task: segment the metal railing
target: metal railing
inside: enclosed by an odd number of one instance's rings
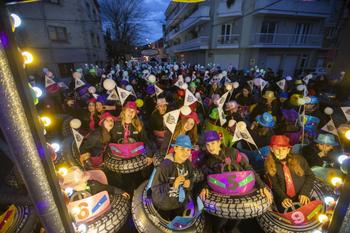
[[[240,34],[233,34],[229,35],[219,35],[217,38],[217,44],[220,45],[239,45],[240,39]]]
[[[268,33],[256,33],[251,44],[254,45],[260,45],[265,46],[269,45],[274,46],[300,47],[321,47],[322,45],[323,35],[313,34],[290,34]]]
[[[208,41],[209,41],[207,36],[202,36],[188,41],[169,47],[167,50],[168,53],[174,53],[184,51],[199,49],[203,49],[208,48]]]

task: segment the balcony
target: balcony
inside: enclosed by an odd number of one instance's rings
[[[239,47],[240,39],[240,34],[233,34],[229,35],[219,35],[217,38],[217,48],[237,48]]]
[[[253,38],[251,42],[252,47],[280,48],[320,48],[322,47],[323,35],[313,34],[284,34],[264,33],[256,33]]]
[[[296,1],[294,0],[282,1],[276,4],[272,4],[276,0],[256,0],[255,6],[255,10],[258,10],[257,14],[273,14],[295,16],[319,17],[328,17],[331,13],[332,10],[331,1],[327,0],[309,1]],[[264,8],[270,4],[272,5],[266,8]]]
[[[202,36],[204,37],[198,37],[198,38],[183,42],[183,43],[169,47],[168,49],[167,47],[167,53],[171,54],[172,53],[176,53],[186,51],[198,50],[203,49],[208,49],[208,37],[206,36]]]
[[[228,17],[241,16],[242,14],[242,4],[243,0],[236,0],[233,5],[229,8],[227,6],[226,0],[221,0],[218,7],[217,12],[217,16],[220,17]]]
[[[180,23],[178,28],[174,29],[168,33],[168,35],[167,40],[172,39],[188,29],[194,25],[195,25],[198,23],[205,21],[209,21],[210,19],[209,13],[210,9],[208,6],[201,6],[201,7],[188,17],[182,22]]]
[[[173,25],[175,21],[179,20],[181,15],[185,12],[184,10],[189,4],[182,3],[178,3],[179,5],[177,10],[176,10],[170,15],[168,20],[166,20],[166,27],[169,27]]]

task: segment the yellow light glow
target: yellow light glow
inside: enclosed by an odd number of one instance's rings
[[[46,127],[50,125],[51,125],[51,119],[48,117],[44,116],[40,118],[42,119],[41,120],[44,126]]]
[[[67,175],[68,171],[67,168],[60,168],[58,171],[58,173],[62,176],[63,176]]]
[[[343,182],[341,178],[339,177],[333,177],[331,180],[332,185],[337,187],[338,186],[342,184],[343,184]]]
[[[22,53],[23,59],[24,57],[24,62],[25,64],[29,64],[33,62],[34,59],[32,54],[31,53],[27,51],[23,51]]]
[[[349,141],[350,139],[350,130],[348,130],[347,132],[346,130],[345,136]]]
[[[318,217],[319,222],[322,224],[328,222],[329,219],[327,215],[323,214],[320,214]]]

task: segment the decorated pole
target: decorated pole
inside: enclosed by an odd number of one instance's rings
[[[23,68],[22,58],[19,52],[11,29],[9,17],[4,1],[0,1],[0,6],[0,40],[0,101],[0,106],[2,113],[0,114],[1,128],[7,141],[16,166],[18,169],[23,179],[30,197],[42,224],[48,233],[74,232],[73,227],[65,206],[49,154],[47,153],[45,140],[43,134],[43,129],[40,125],[38,116],[34,107],[33,100],[28,90],[28,86]]]

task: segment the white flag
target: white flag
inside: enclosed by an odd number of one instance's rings
[[[320,129],[327,132],[328,132],[337,136],[338,135],[337,128],[336,128],[334,123],[332,119],[322,128]]]
[[[166,126],[171,132],[173,134],[175,130],[180,113],[180,111],[179,109],[166,113],[163,117],[164,124],[166,125]]]
[[[184,104],[184,106],[189,106],[197,101],[198,101],[196,97],[194,96],[192,92],[187,89],[186,90]]]
[[[304,81],[307,86],[308,84],[310,79],[313,77],[312,74],[309,74],[303,78],[303,82]]]
[[[350,122],[350,107],[341,107],[341,109],[343,112],[348,122],[349,120]]]
[[[120,102],[121,100],[121,105],[123,105],[125,101],[128,97],[128,96],[132,94],[132,93],[119,87],[117,87],[117,91],[119,96]]]
[[[284,91],[285,87],[286,81],[287,80],[283,79],[275,83],[282,89],[280,90]]]
[[[184,82],[183,76],[181,74],[180,76],[179,74],[178,79],[174,85],[180,88],[183,86]]]
[[[223,107],[218,107],[218,111],[220,123],[221,127],[222,126],[226,123],[227,119],[226,121],[226,117],[222,108]]]
[[[222,108],[226,101],[227,97],[229,93],[229,91],[228,91],[223,95],[222,95],[218,101],[218,107],[221,108]]]
[[[52,85],[56,83],[55,81],[47,76],[45,76],[45,88],[47,88],[47,87]]]
[[[75,141],[78,149],[79,149],[83,141],[84,137],[76,130],[72,128],[72,130],[74,138]]]
[[[97,94],[92,94],[95,99],[97,99],[99,95]]]
[[[197,99],[198,102],[203,105],[202,99],[200,94],[198,91],[195,95]]]
[[[248,80],[247,82],[251,89],[252,91],[254,87],[254,81],[252,80]]]
[[[263,90],[266,86],[268,83],[268,82],[263,79],[260,78],[260,83],[261,91],[263,91]]]
[[[115,89],[111,90],[111,91],[108,97],[107,96],[107,100],[112,100],[116,101],[119,100],[118,94],[117,93]]]
[[[243,129],[245,130],[240,130],[237,126],[232,140],[232,142],[235,142],[243,139],[244,140],[251,144],[255,145],[256,147],[256,144],[249,132],[247,128]]]
[[[163,91],[163,90],[156,85],[154,85],[155,87],[156,96],[160,95]]]
[[[80,87],[85,85],[85,84],[81,79],[77,78],[75,80],[75,89],[79,88]]]

